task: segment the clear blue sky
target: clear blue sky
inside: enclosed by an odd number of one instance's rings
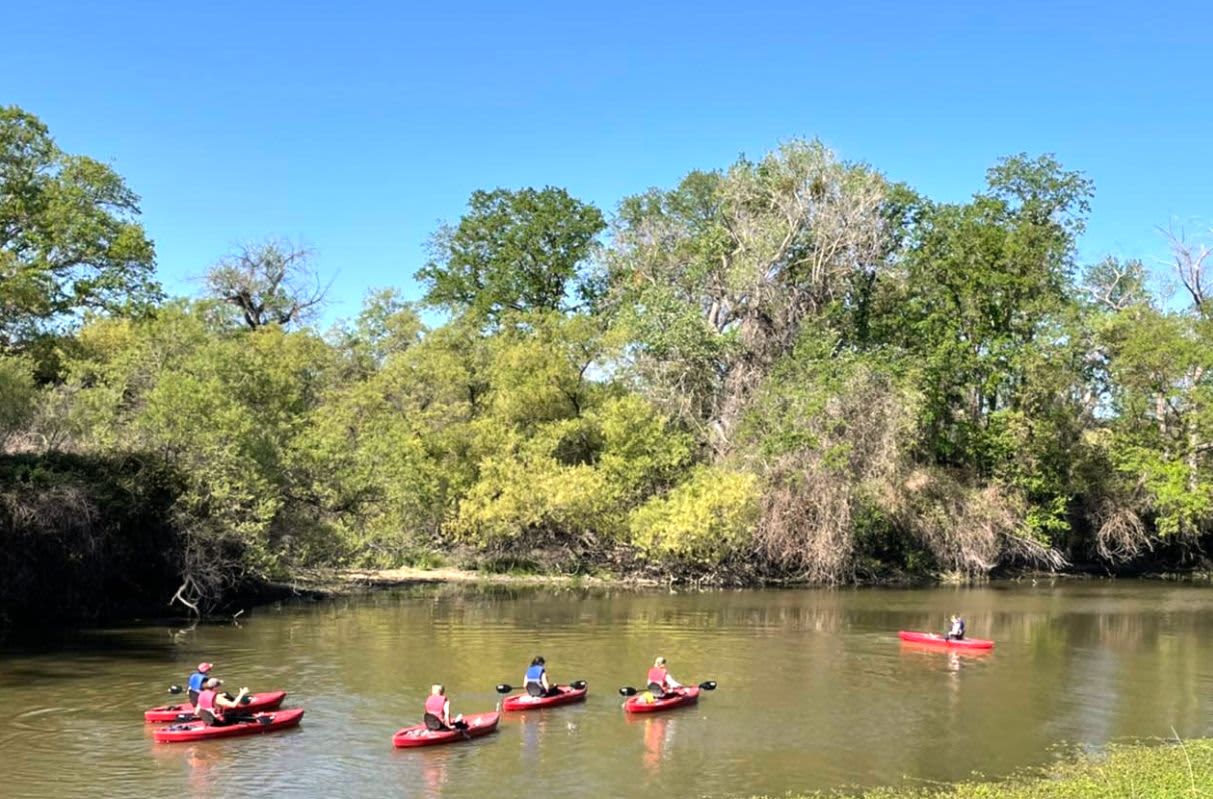
[[[689,169],[725,166],[739,154],[758,155],[785,138],[818,136],[845,158],[864,161],[940,200],[963,199],[981,186],[985,169],[1003,154],[1049,152],[1095,179],[1097,193],[1082,255],[1091,260],[1110,253],[1161,262],[1167,249],[1156,229],[1174,219],[1213,223],[1213,13],[1205,3],[1034,2],[1030,3],[858,2],[532,3],[266,2],[171,3],[115,0],[102,3],[18,2],[6,6],[0,40],[0,104],[16,104],[42,117],[64,149],[110,161],[142,197],[143,221],[156,242],[161,279],[173,293],[195,293],[193,278],[237,242],[276,234],[300,239],[317,249],[319,269],[337,277],[327,318],[353,315],[367,287],[393,285],[416,297],[412,275],[424,259],[424,241],[440,219],[456,220],[476,188],[558,185],[610,212],[621,197],[653,186],[670,186]]]

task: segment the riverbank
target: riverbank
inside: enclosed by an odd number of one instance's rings
[[[965,782],[943,787],[913,787],[870,790],[853,799],[1196,799],[1213,796],[1213,739],[1198,739],[1178,742],[1171,741],[1161,745],[1112,745],[1104,753],[1088,755],[1048,768],[1042,773],[1023,775],[1004,782]],[[842,795],[835,792],[792,795],[789,799],[831,799]]]
[[[670,585],[690,590],[719,587],[718,583],[681,581],[671,576],[664,579],[648,576],[623,576],[602,572],[593,575],[552,573],[498,572],[444,566],[428,568],[406,566],[381,569],[318,569],[298,570],[289,581],[274,584],[276,599],[283,589],[300,593],[328,596],[342,596],[369,590],[399,588],[425,584],[475,584],[524,586],[649,588]],[[996,579],[1014,582],[1075,581],[1117,579],[1117,576],[1080,572],[1024,572],[999,578],[963,579],[954,574],[935,575],[931,577],[874,579],[856,582],[860,586],[931,586],[965,584],[982,585]],[[1177,582],[1213,582],[1213,573],[1204,572],[1133,575],[1124,579],[1134,579]],[[809,588],[820,585],[804,580],[782,579],[753,581],[739,585],[748,588],[774,587]]]
[[[422,568],[416,567],[401,567],[386,569],[326,569],[299,571],[287,585],[298,592],[332,596],[342,596],[372,590],[398,588],[427,584],[470,584],[568,587],[652,587],[662,583],[653,579],[633,578],[627,579],[606,575],[497,573],[451,567]]]

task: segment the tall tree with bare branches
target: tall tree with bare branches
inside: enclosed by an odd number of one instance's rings
[[[728,450],[735,425],[753,390],[776,361],[793,347],[805,324],[851,293],[858,277],[879,269],[887,234],[882,211],[886,182],[866,167],[843,164],[818,141],[791,141],[756,162],[743,158],[723,172],[694,172],[671,191],[653,190],[622,202],[609,259],[610,279],[621,322],[636,339],[634,373],[652,395],[692,425],[704,427],[718,453]]]
[[[284,326],[306,322],[323,303],[328,287],[323,284],[311,264],[312,252],[287,240],[271,239],[263,242],[242,245],[236,252],[222,259],[209,270],[205,278],[207,290],[210,295],[234,306],[238,311],[242,322],[253,330],[273,324]]]
[[[1189,240],[1182,229],[1178,231],[1172,227],[1164,232],[1170,244],[1176,275],[1190,296],[1195,310],[1200,315],[1208,315],[1213,309],[1210,303],[1207,269],[1213,267],[1213,247],[1204,242]]]

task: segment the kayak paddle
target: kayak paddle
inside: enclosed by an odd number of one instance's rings
[[[173,694],[178,694],[182,693],[182,687],[174,684],[168,688],[168,693]]]
[[[514,687],[508,684],[499,684],[495,687],[497,692],[503,694],[508,693],[514,690]],[[579,680],[569,684],[569,687],[575,690],[580,690],[586,687],[586,681],[582,680]]]
[[[713,680],[710,680],[699,683],[698,686],[701,690],[710,691],[715,690],[717,686],[717,682]],[[620,695],[627,696],[633,696],[640,692],[633,687],[630,686],[620,687],[619,690]]]

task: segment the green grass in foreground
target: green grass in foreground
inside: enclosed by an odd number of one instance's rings
[[[1213,738],[1157,746],[1137,745],[1113,745],[1104,755],[1087,757],[1049,768],[1044,772],[1000,782],[964,782],[941,788],[916,788],[874,789],[860,795],[861,799],[1195,799],[1213,796]],[[843,794],[817,793],[802,795],[803,799],[823,799]]]

